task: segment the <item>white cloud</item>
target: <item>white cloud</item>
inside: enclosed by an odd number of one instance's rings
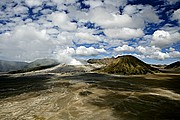
[[[179,0],[166,0],[171,4],[176,4],[174,3],[179,2]]]
[[[50,57],[52,51],[55,44],[53,41],[49,41],[49,37],[46,33],[46,30],[39,30],[31,26],[22,25],[24,26],[19,26],[15,28],[12,32],[3,34],[1,34],[0,40],[1,56],[5,56],[3,57],[6,58],[10,60],[26,60],[30,61],[38,58],[49,57]]]
[[[86,48],[85,46],[81,46],[76,49],[76,53],[77,55],[86,56],[92,56],[97,55],[101,53],[106,53],[106,50],[102,48],[103,49],[96,49],[93,47]]]
[[[159,51],[157,52],[156,52],[150,55],[149,58],[157,59],[162,60],[167,59],[165,58],[170,58],[169,54],[168,53],[164,53]]]
[[[47,15],[52,13],[53,11],[49,9],[44,9],[40,11],[43,15]]]
[[[161,51],[161,49],[157,47],[153,46],[149,47],[148,46],[144,47],[143,46],[139,46],[136,48],[137,52],[138,52],[142,54],[148,55],[153,53]]]
[[[127,45],[122,45],[124,46],[120,46],[114,49],[114,51],[119,52],[134,52],[136,50],[132,47]]]
[[[77,48],[76,49],[67,47],[67,48],[63,50],[61,48],[56,54],[56,59],[61,63],[63,63],[73,65],[80,65],[83,64],[72,56],[93,56],[97,55],[101,53],[105,53],[107,51],[104,49],[97,49],[93,47],[86,48],[85,46],[81,46]]]
[[[28,12],[28,8],[23,6],[17,6],[13,8],[14,12],[16,15],[27,14]]]
[[[74,35],[72,33],[64,31],[65,32],[63,32],[59,34],[58,33],[57,40],[58,44],[60,45],[67,46],[71,46],[73,43]]]
[[[131,15],[135,14],[139,12],[139,10],[138,10],[136,5],[129,5],[125,6],[125,8],[123,10],[123,14],[126,14]]]
[[[127,14],[131,16],[136,16],[140,17],[145,21],[149,22],[150,23],[156,23],[160,22],[159,17],[156,13],[153,7],[149,5],[128,5],[124,8],[123,13],[123,14]]]
[[[104,32],[108,37],[113,38],[128,39],[137,38],[138,37],[142,37],[144,34],[142,30],[140,29],[133,29],[127,28],[124,28],[120,29],[105,29]]]
[[[165,47],[170,47],[180,41],[179,27],[171,24],[167,24],[156,31],[155,31],[153,35],[145,35],[143,31],[149,23],[155,23],[157,24],[161,22],[157,13],[161,12],[155,7],[148,5],[126,5],[128,1],[126,0],[86,0],[82,1],[87,5],[91,5],[89,9],[80,9],[80,3],[75,0],[13,0],[0,0],[0,7],[5,6],[0,12],[1,16],[0,31],[0,58],[12,60],[33,60],[38,58],[51,57],[51,58],[55,55],[62,63],[71,64],[80,64],[80,62],[74,58],[102,54],[108,52],[114,53],[111,48],[118,47],[113,50],[120,52],[128,52],[139,53],[135,55],[138,56],[155,59],[178,58],[179,56],[179,51],[177,51],[173,48],[166,50],[167,52],[160,50]],[[174,11],[168,11],[169,14],[173,12],[171,20],[179,20],[179,9]],[[77,47],[77,44],[96,44],[100,49],[92,47]],[[88,22],[91,23],[96,23],[92,26],[103,28],[102,29],[88,28],[83,25]],[[32,8],[33,15],[28,13],[29,9],[28,7]],[[168,0],[173,5],[178,0]],[[131,41],[132,37],[138,42]],[[43,6],[50,6],[47,8],[43,8]],[[104,32],[105,36],[103,34],[97,35]],[[118,9],[122,8],[122,12]],[[75,20],[76,22],[71,22]]]
[[[116,8],[120,6],[125,6],[127,4],[127,0],[107,0],[103,1],[99,0],[100,1],[96,0],[87,0],[83,2],[87,5],[90,5],[90,8],[94,8],[100,6],[104,6],[108,8],[106,9],[112,8],[112,7]]]
[[[80,44],[85,43],[89,44],[96,43],[99,41],[101,41],[100,37],[96,35],[97,36],[93,35],[91,34],[93,33],[84,33],[86,32],[82,33],[84,32],[78,32],[80,33],[76,33],[75,35],[78,39],[77,43],[82,43]]]
[[[163,48],[164,47],[172,45],[172,44],[177,42],[180,41],[179,37],[180,39],[180,33],[176,32],[174,33],[170,33],[166,31],[162,30],[158,30],[154,32],[152,38],[151,44],[156,46],[159,47]]]
[[[171,47],[166,51],[174,52],[172,51],[175,51],[175,49]]]
[[[124,9],[122,15],[118,13],[115,13],[107,8],[102,6],[96,7],[92,9],[91,8],[87,18],[91,20],[90,21],[94,22],[99,25],[105,28],[120,28],[124,27],[133,28],[144,28],[145,26],[145,22],[152,23],[156,23],[160,22],[159,18],[155,11],[153,7],[149,5],[127,5]]]
[[[180,29],[180,27],[176,26],[174,26],[171,24],[165,24],[161,29],[165,31],[168,31],[170,33],[175,33],[179,31]]]
[[[178,20],[179,25],[180,23],[180,9],[176,9],[178,10],[174,11],[173,16],[172,16],[174,20]]]
[[[104,49],[97,49],[93,47],[86,48],[85,46],[81,46],[77,48],[76,49],[68,47],[63,49],[60,48],[56,53],[56,59],[61,63],[63,63],[73,65],[81,65],[82,63],[75,58],[73,57],[76,56],[93,56],[97,55],[101,53],[105,53],[107,51]]]
[[[117,7],[126,5],[127,4],[127,0],[105,0],[104,3],[108,5],[112,5]]]
[[[48,30],[47,28],[47,33],[49,34],[53,34],[51,35],[55,34],[59,34],[59,31],[57,29],[53,28],[49,28]]]
[[[56,13],[52,13],[49,17],[50,21],[51,19],[55,26],[56,25],[60,27],[60,28],[64,30],[71,31],[75,30],[77,28],[76,23],[71,22],[70,19],[66,13],[62,12],[54,12]]]
[[[170,53],[169,51],[169,56],[172,58],[180,58],[180,52],[178,51],[171,51]]]
[[[37,7],[32,10],[33,13],[37,13],[42,10],[42,7]]]
[[[128,42],[123,41],[125,40],[117,39],[114,39],[110,40],[106,40],[104,41],[108,43],[108,46],[106,47],[114,47],[118,45],[120,46],[128,44]]]
[[[92,9],[88,15],[90,20],[93,22],[94,22],[99,25],[105,28],[117,28],[117,27],[119,28],[124,27],[135,28],[139,28],[144,27],[144,22],[141,18],[136,16],[130,17],[130,16],[126,14],[120,15],[108,12],[105,8],[101,7],[97,7],[93,9]]]
[[[42,0],[25,0],[25,2],[29,7],[38,6],[42,5]]]
[[[103,2],[102,1],[92,0],[87,0],[89,1],[85,1],[83,2],[87,5],[90,5],[91,8],[94,8],[99,6],[103,6]]]
[[[150,47],[146,46],[148,47],[139,46],[136,48],[136,52],[141,54],[142,55],[146,58],[149,58],[163,60],[169,58],[180,58],[180,53],[179,51],[175,51],[175,49],[173,48],[169,48],[172,50],[168,52],[162,52],[160,48],[153,46]]]
[[[59,5],[60,4],[72,4],[76,2],[75,0],[52,0],[53,2]]]
[[[142,15],[143,19],[148,22],[151,23],[156,23],[160,22],[159,16],[156,14],[152,6],[144,6],[141,8],[140,6],[140,9],[144,9],[142,11],[141,10],[139,14]]]

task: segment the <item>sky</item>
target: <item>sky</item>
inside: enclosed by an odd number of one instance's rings
[[[62,63],[77,65],[82,64],[80,60],[94,58],[100,58],[124,55],[132,55],[148,63],[159,64],[169,64],[180,59],[180,0],[0,0],[0,60],[21,61],[32,61],[37,59],[46,58],[57,59]]]

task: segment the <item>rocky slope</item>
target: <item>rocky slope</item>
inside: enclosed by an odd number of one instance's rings
[[[5,72],[19,70],[24,68],[24,67],[28,65],[28,63],[24,62],[9,61],[2,60],[0,60],[0,72]]]
[[[180,61],[179,61],[172,63],[165,67],[165,69],[175,69],[179,68],[180,70]]]
[[[180,70],[180,61],[178,61],[173,63],[172,63],[168,65],[163,69],[168,70],[175,72],[178,72],[179,74]]]

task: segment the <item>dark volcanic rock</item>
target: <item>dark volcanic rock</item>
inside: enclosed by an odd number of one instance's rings
[[[180,68],[180,61],[176,61],[178,62],[175,62],[165,67],[165,69],[173,69]]]

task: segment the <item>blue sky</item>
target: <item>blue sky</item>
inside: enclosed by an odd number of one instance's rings
[[[49,58],[58,59],[60,62],[68,64],[82,64],[78,59],[100,58],[131,54],[148,63],[161,64],[168,64],[175,61],[180,60],[180,4],[179,0],[147,0],[149,1],[141,0],[0,0],[0,59],[18,61],[31,61],[42,58]]]

